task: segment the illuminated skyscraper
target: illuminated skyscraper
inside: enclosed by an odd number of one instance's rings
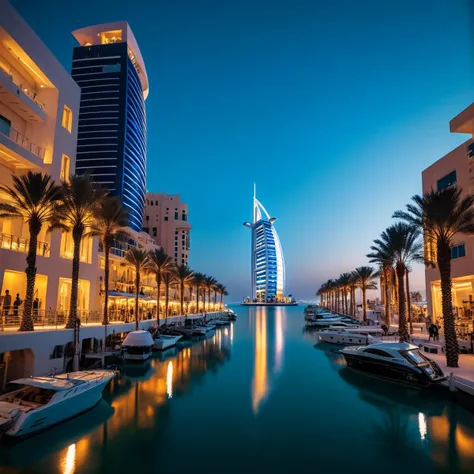
[[[95,182],[107,188],[112,195],[119,196],[123,205],[130,212],[130,227],[136,231],[141,232],[144,209],[146,189],[146,125],[145,102],[149,89],[148,80],[143,59],[134,36],[127,22],[119,22],[93,26],[74,31],[73,35],[80,44],[73,52],[72,76],[82,90],[79,115],[76,169],[77,174],[90,173]]]
[[[252,299],[262,302],[271,302],[280,300],[284,297],[285,275],[285,267],[283,254],[279,238],[274,225],[276,218],[272,218],[261,203],[256,199],[256,193],[254,187],[253,208],[253,223],[246,222],[243,224],[252,230],[252,246],[251,269],[252,291]]]

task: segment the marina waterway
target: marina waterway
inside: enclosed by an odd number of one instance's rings
[[[232,325],[217,329],[205,337],[179,342],[178,347],[154,356],[150,363],[126,365],[105,391],[103,401],[89,412],[24,441],[3,443],[0,447],[0,474],[48,473],[55,474],[161,472],[227,473],[232,472],[271,472],[275,474],[292,472],[411,473],[466,473],[474,471],[474,413],[451,401],[448,393],[416,390],[366,376],[348,369],[334,347],[318,342],[317,331],[304,329],[303,311],[301,307],[234,307],[239,317]]]

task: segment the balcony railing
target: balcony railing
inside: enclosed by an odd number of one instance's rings
[[[1,233],[0,236],[0,249],[6,249],[25,253],[28,252],[29,244],[29,239],[18,237],[14,235]],[[50,244],[46,242],[38,241],[37,244],[37,255],[48,257],[50,256]]]
[[[467,146],[467,152],[468,158],[473,159],[474,157],[474,142]]]
[[[0,129],[0,134],[5,136],[23,148],[29,151],[40,158],[40,159],[44,161],[45,149],[37,145],[32,142],[22,134],[16,130],[11,128],[7,131],[1,131]]]

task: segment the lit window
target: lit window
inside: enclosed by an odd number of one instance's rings
[[[64,106],[62,120],[62,126],[70,132],[72,132],[72,112],[70,108],[65,105]]]
[[[70,171],[70,159],[66,154],[65,156],[63,153],[61,162],[60,179],[62,181],[67,182],[69,181]]]

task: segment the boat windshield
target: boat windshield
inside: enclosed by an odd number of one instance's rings
[[[414,350],[400,351],[400,352],[409,362],[416,366],[421,365],[426,363],[425,359],[419,351],[418,349],[412,349]]]

